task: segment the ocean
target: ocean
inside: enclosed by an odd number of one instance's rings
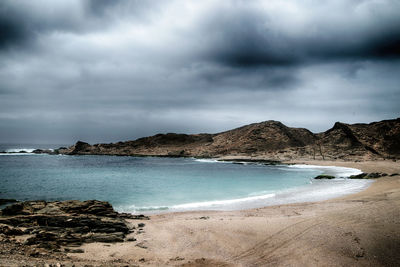
[[[0,153],[0,198],[12,198],[23,201],[28,200],[83,200],[96,199],[110,202],[119,212],[140,213],[155,213],[192,210],[234,210],[289,203],[323,200],[359,191],[367,187],[371,181],[345,179],[348,175],[360,173],[358,169],[299,165],[268,165],[253,163],[244,163],[220,162],[210,159],[149,157],[107,156],[78,156],[35,154],[28,153],[35,148],[58,148],[59,146],[9,146],[2,145],[0,151],[14,152],[23,150],[27,152],[22,154]],[[338,178],[331,180],[317,180],[311,179],[320,174],[332,174]]]

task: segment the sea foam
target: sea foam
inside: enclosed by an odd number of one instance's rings
[[[315,169],[323,171],[324,173],[333,175],[338,178],[346,178],[352,175],[357,175],[362,173],[362,171],[358,169],[354,168],[345,167],[331,166],[323,166],[313,165],[298,164],[294,165],[288,165],[289,168],[300,169]]]
[[[22,153],[22,151],[23,151],[27,153],[31,153],[36,149],[28,148],[12,148],[10,149],[6,149],[5,152],[8,153]]]

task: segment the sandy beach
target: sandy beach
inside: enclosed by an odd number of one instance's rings
[[[86,253],[70,254],[67,263],[74,262],[76,266],[88,264],[95,265],[126,265],[163,266],[167,265],[178,266],[398,266],[400,262],[400,175],[379,178],[367,189],[356,194],[320,202],[291,204],[239,211],[207,211],[172,213],[153,215],[139,234],[135,233],[137,241],[111,244],[99,243],[86,244],[81,247]],[[391,161],[356,162],[302,161],[290,162],[300,163],[349,167],[358,168],[366,172],[400,173],[400,163]],[[133,225],[137,225],[140,221],[130,220]],[[19,264],[8,260],[9,264]]]
[[[18,248],[11,251],[1,251],[0,266],[48,266],[44,264],[64,266],[228,266],[400,266],[400,175],[378,178],[370,187],[358,193],[324,201],[281,205],[240,211],[202,211],[159,214],[150,216],[150,220],[127,220],[136,230],[125,239],[133,238],[138,239],[119,243],[88,243],[74,249],[81,249],[81,253],[69,253],[61,257],[48,254],[44,257],[29,257],[18,254]],[[367,162],[294,161],[290,163],[350,167],[360,169],[365,172],[384,172],[389,174],[400,173],[400,163],[388,160]],[[146,224],[139,227],[139,223]]]

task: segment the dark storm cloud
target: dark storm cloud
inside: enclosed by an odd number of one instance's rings
[[[209,37],[209,57],[216,62],[238,68],[289,65],[328,60],[387,59],[400,58],[400,1],[385,1],[378,3],[370,1],[340,1],[341,5],[336,5],[331,2],[325,3],[317,3],[310,1],[298,1],[304,5],[299,5],[305,12],[315,9],[306,20],[301,18],[297,25],[296,13],[292,14],[278,9],[267,12],[261,8],[243,4],[240,0],[234,4],[220,7],[209,14],[202,28],[204,36]]]
[[[386,59],[400,58],[400,22],[394,30],[386,36],[380,36],[370,42],[363,47],[360,48],[361,52],[360,55],[365,57],[365,55],[378,58],[388,58]]]
[[[259,10],[245,7],[241,8],[231,6],[222,8],[211,13],[205,20],[207,21],[204,27],[204,35],[211,39],[210,50],[210,58],[218,62],[235,67],[247,67],[277,65],[290,65],[296,63],[298,60],[297,56],[291,51],[285,47],[288,41],[286,36],[282,36],[268,28],[269,19],[267,14],[260,12]]]
[[[20,48],[29,47],[32,43],[43,35],[56,31],[62,32],[65,31],[80,31],[82,28],[80,24],[84,17],[76,13],[82,8],[71,1],[70,7],[65,1],[59,1],[51,3],[44,1],[37,1],[36,3],[32,1],[14,0],[5,0],[0,2],[0,49],[9,48],[16,46]]]
[[[131,139],[160,132],[216,132],[249,123],[271,119],[280,120],[291,126],[305,126],[315,131],[327,130],[335,121],[362,122],[398,117],[400,113],[400,77],[399,41],[400,37],[400,2],[391,0],[375,1],[340,0],[322,1],[305,0],[301,1],[238,1],[192,1],[64,0],[54,1],[2,0],[0,6],[0,141],[8,142],[28,139],[37,142],[72,142],[81,139],[91,142],[105,142]]]
[[[1,14],[0,15],[0,30],[1,34],[0,37],[0,48],[22,40],[26,37],[25,29],[15,22],[6,17],[3,13],[3,10],[0,10]]]
[[[199,26],[195,26],[189,36],[204,42],[204,59],[221,64],[239,68],[266,66],[281,66],[297,64],[312,61],[365,58],[370,59],[388,59],[400,57],[400,16],[395,10],[400,8],[399,1],[387,1],[379,5],[365,1],[348,1],[341,5],[333,5],[333,8],[343,8],[339,10],[324,8],[324,4],[316,4],[315,13],[310,13],[310,21],[301,21],[299,27],[288,13],[278,11],[276,16],[272,14],[277,10],[266,10],[254,4],[261,2],[232,1],[228,4],[221,4],[209,9],[198,22]],[[0,3],[0,27],[2,34],[0,38],[0,47],[32,40],[42,34],[53,31],[82,32],[103,30],[121,20],[140,24],[140,20],[146,21],[147,15],[159,11],[161,7],[166,6],[165,2],[153,1],[100,0],[72,1],[70,6],[63,1],[53,3],[39,0],[38,5],[43,3],[43,8],[32,8],[33,4],[26,4],[30,1],[18,1],[5,0]],[[303,1],[302,9],[312,8],[313,2]],[[339,13],[337,16],[324,16],[323,12]],[[289,22],[287,26],[283,28],[279,25],[282,20],[283,24]],[[52,12],[44,12],[44,7],[48,7]],[[178,7],[184,3],[177,3]],[[304,34],[297,33],[302,30]]]
[[[310,41],[308,47],[314,46],[314,49],[306,48],[306,55],[312,59],[321,60],[341,60],[345,59],[352,60],[362,59],[373,60],[391,60],[400,58],[400,21],[395,24],[396,27],[392,29],[388,32],[383,34],[379,32],[373,33],[369,36],[357,36],[347,39],[338,39],[337,41],[331,40],[320,42],[317,40]]]

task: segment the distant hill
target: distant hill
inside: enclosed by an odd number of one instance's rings
[[[250,157],[261,157],[274,160],[303,159],[341,159],[348,160],[389,159],[400,158],[400,118],[396,119],[364,124],[347,124],[338,122],[330,129],[322,133],[314,133],[304,128],[296,128],[288,127],[277,121],[267,121],[248,125],[231,130],[215,134],[180,134],[170,133],[141,138],[136,140],[109,144],[98,144],[92,145],[80,141],[68,148],[59,150],[60,153],[81,155],[88,154],[113,155],[158,156],[169,156],[218,157],[225,156]]]

